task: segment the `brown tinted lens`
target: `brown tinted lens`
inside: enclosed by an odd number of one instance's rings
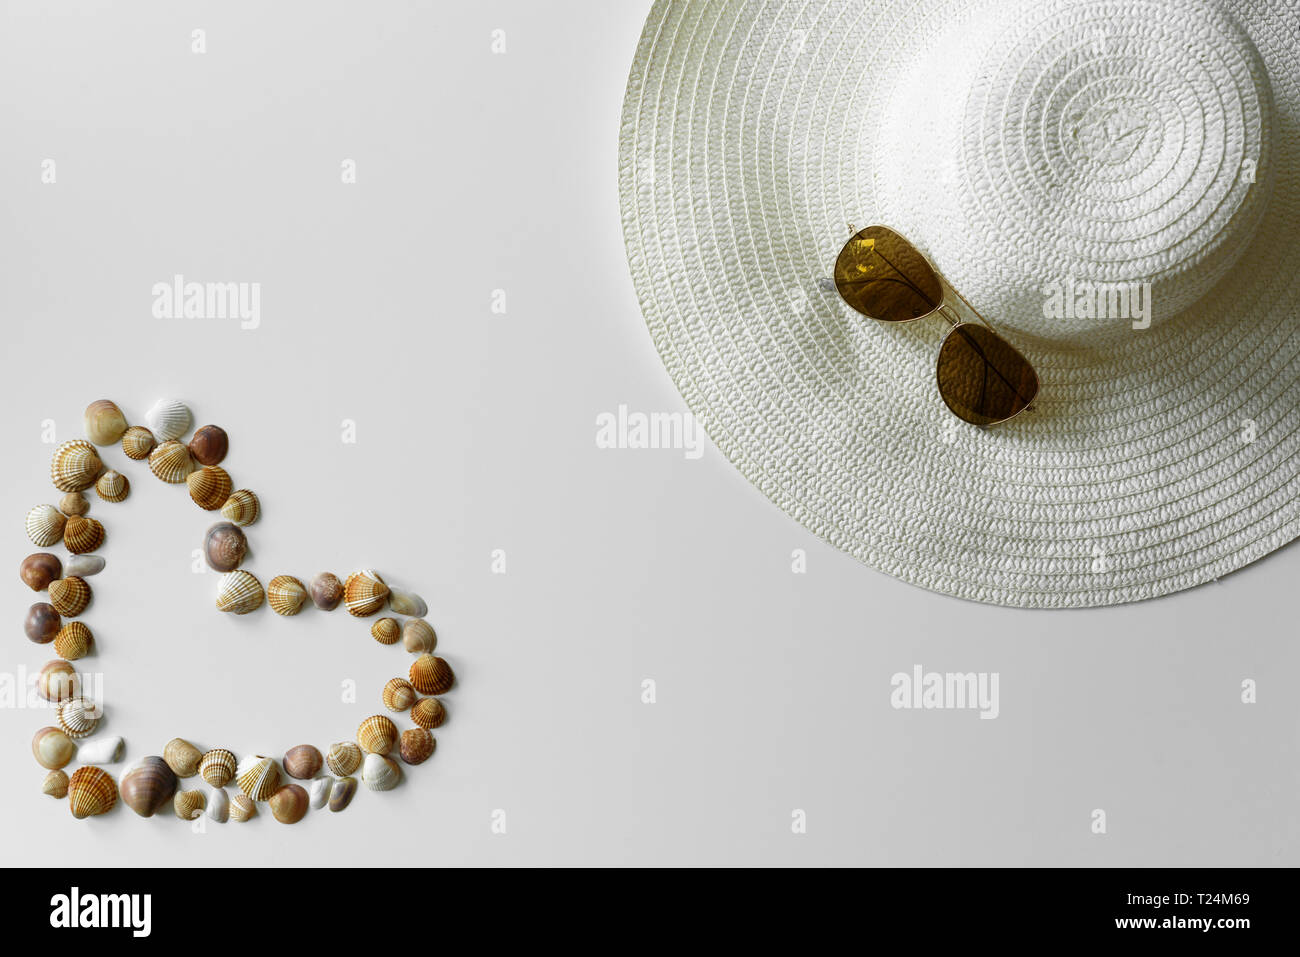
[[[946,404],[960,418],[977,425],[990,425],[1012,417],[1031,403],[1038,390],[1037,375],[1027,360],[1006,341],[982,325],[964,323],[953,328],[944,340],[939,353],[937,373],[939,391]]]
[[[834,279],[839,293],[854,309],[870,318],[887,321],[907,321],[925,316],[935,311],[943,300],[939,279],[922,254],[898,234],[884,227],[873,226],[856,233],[841,250],[835,266]]]

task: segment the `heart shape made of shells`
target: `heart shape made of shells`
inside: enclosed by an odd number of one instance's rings
[[[228,436],[218,425],[204,425],[183,443],[192,423],[191,411],[179,400],[160,400],[145,415],[145,425],[130,425],[115,402],[100,399],[87,406],[84,418],[86,437],[58,444],[51,465],[51,480],[62,496],[58,504],[37,505],[26,514],[26,532],[41,550],[63,544],[68,560],[45,550],[27,556],[20,565],[21,580],[48,599],[31,605],[24,625],[29,640],[52,645],[57,657],[41,666],[34,691],[55,710],[56,723],[39,729],[32,740],[33,757],[46,770],[42,793],[69,800],[70,813],[78,820],[110,812],[119,802],[146,818],[169,806],[184,821],[204,815],[217,822],[249,820],[264,802],[278,822],[297,823],[313,808],[345,809],[361,783],[374,792],[391,790],[403,779],[402,765],[417,766],[432,756],[437,742],[431,732],[447,719],[442,697],[456,681],[448,661],[434,654],[438,637],[425,619],[428,605],[418,595],[390,587],[374,569],[362,569],[341,580],[331,573],[318,574],[307,584],[293,575],[276,575],[265,586],[242,566],[248,547],[244,529],[258,520],[261,504],[253,491],[236,488],[222,464],[228,451]],[[108,533],[103,523],[90,515],[89,488],[106,504],[125,501],[132,485],[125,474],[105,464],[99,449],[117,445],[129,460],[143,461],[162,483],[187,486],[191,498],[204,511],[220,511],[223,519],[207,530],[202,550],[208,565],[222,574],[215,599],[218,611],[243,615],[267,605],[279,616],[296,615],[309,604],[328,612],[341,605],[355,618],[371,618],[388,609],[370,625],[370,633],[380,645],[398,645],[414,655],[406,677],[394,677],[381,688],[380,701],[388,713],[408,715],[414,726],[402,731],[386,713],[369,716],[356,729],[355,739],[333,743],[323,752],[311,743],[288,748],[280,761],[257,753],[239,757],[224,748],[201,749],[183,738],[171,738],[157,755],[147,755],[127,764],[117,780],[104,767],[125,760],[123,738],[100,733],[104,704],[83,694],[82,677],[73,663],[89,654],[95,642],[90,628],[79,618],[92,602],[88,579],[106,566],[99,553]],[[208,787],[183,788],[182,779],[199,776]]]

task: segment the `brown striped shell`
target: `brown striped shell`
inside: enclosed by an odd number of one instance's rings
[[[56,488],[63,492],[74,492],[83,490],[92,486],[104,467],[94,446],[87,441],[78,439],[62,443],[56,449],[51,462],[51,479]]]
[[[366,617],[382,610],[390,590],[375,571],[370,569],[365,569],[348,576],[344,586],[344,603],[349,613],[356,617]]]
[[[227,500],[233,488],[233,483],[228,473],[219,466],[209,465],[192,472],[187,476],[186,480],[191,498],[201,508],[208,511],[219,509]]]
[[[124,501],[129,495],[129,481],[125,475],[112,469],[107,469],[97,480],[95,486],[96,491],[101,500],[110,503],[118,503]]]
[[[224,787],[235,775],[238,763],[236,757],[231,751],[224,749],[213,749],[204,753],[198,764],[198,771],[201,777],[210,785],[217,788]]]
[[[409,673],[410,681],[418,692],[428,695],[440,695],[450,689],[454,682],[454,675],[450,666],[445,659],[429,654],[423,654],[412,663]]]
[[[373,715],[363,720],[358,728],[357,740],[363,750],[377,754],[387,754],[393,749],[398,737],[397,728],[391,719],[382,715]]]
[[[221,507],[222,516],[239,526],[247,526],[256,521],[260,513],[260,503],[255,493],[246,489],[232,491]]]
[[[124,772],[120,780],[119,790],[122,801],[140,817],[150,817],[173,799],[177,783],[176,776],[162,758],[157,756],[145,756]]]
[[[97,766],[84,766],[75,770],[70,777],[68,789],[71,812],[75,818],[82,819],[86,817],[105,813],[112,809],[117,801],[117,788],[112,776]]]
[[[323,763],[323,758],[319,750],[311,745],[300,745],[289,749],[284,756],[282,764],[286,773],[293,778],[310,780],[321,770]]]
[[[91,587],[81,578],[73,576],[60,579],[50,583],[48,591],[50,603],[62,617],[76,617],[84,611],[90,602],[92,595]]]
[[[401,626],[394,618],[384,617],[375,621],[371,628],[372,637],[381,644],[388,645],[396,643],[401,638]]]
[[[411,720],[418,726],[427,729],[437,728],[443,724],[446,718],[446,712],[445,707],[439,699],[434,697],[428,697],[419,699],[411,708],[410,713]]]
[[[169,484],[179,484],[186,481],[188,477],[194,470],[194,464],[187,447],[177,440],[167,440],[156,446],[149,455],[148,460],[150,469],[160,480]]]
[[[307,590],[300,580],[290,575],[278,575],[271,579],[266,589],[268,603],[274,612],[282,616],[292,616],[299,613],[307,599]]]
[[[65,547],[73,554],[83,554],[95,551],[102,545],[105,539],[105,528],[99,521],[91,517],[74,516],[67,519],[63,537]]]
[[[177,791],[173,799],[173,807],[175,815],[182,820],[194,820],[199,818],[206,805],[206,796],[201,790],[183,790]]]
[[[262,586],[255,576],[244,570],[238,569],[223,576],[219,584],[216,606],[219,611],[243,615],[255,610],[261,606],[265,599],[265,594]]]
[[[246,795],[255,801],[266,801],[280,786],[280,771],[275,762],[269,758],[258,755],[249,755],[239,762],[237,773],[237,781],[240,788]]]
[[[417,697],[415,690],[407,680],[399,677],[395,677],[389,680],[382,689],[381,696],[382,703],[392,712],[401,712],[407,710],[415,701]]]
[[[91,630],[83,623],[79,621],[73,621],[65,624],[54,639],[54,651],[61,657],[68,660],[77,660],[83,657],[89,652],[93,638]]]
[[[436,741],[433,735],[427,729],[417,728],[411,728],[402,732],[399,747],[399,755],[404,762],[410,765],[417,765],[422,763],[432,755],[436,746]]]
[[[359,746],[352,742],[338,742],[329,747],[326,757],[326,764],[330,771],[337,776],[345,777],[354,773],[361,765],[363,754]]]
[[[156,441],[152,433],[146,428],[142,426],[132,426],[124,432],[121,441],[121,446],[124,453],[130,459],[137,461],[147,458],[156,445]]]

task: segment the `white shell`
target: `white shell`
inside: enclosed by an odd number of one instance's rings
[[[93,554],[81,554],[72,556],[64,565],[64,577],[79,577],[83,578],[94,575],[103,570],[106,563],[103,557]]]
[[[396,763],[386,756],[374,753],[368,753],[365,758],[362,770],[362,780],[369,789],[377,791],[387,791],[395,787],[400,781],[401,773]]]
[[[145,417],[145,424],[159,442],[177,439],[188,431],[192,420],[191,413],[187,406],[177,400],[160,399],[150,408]]]
[[[107,736],[99,738],[93,738],[78,746],[77,759],[84,764],[99,765],[116,763],[122,759],[124,752],[124,739],[119,736]]]
[[[102,712],[97,704],[84,697],[72,698],[60,705],[56,714],[58,726],[71,738],[78,739],[86,737],[93,733],[102,717]]]
[[[260,607],[265,600],[265,591],[255,576],[244,570],[238,569],[224,575],[219,583],[216,604],[218,610],[235,614],[246,614]]]
[[[397,614],[413,617],[424,617],[428,611],[427,604],[419,595],[412,592],[408,592],[394,588],[390,588],[389,604],[392,611]]]
[[[43,548],[52,546],[61,541],[66,518],[54,505],[45,504],[33,507],[28,513],[26,519],[26,531],[33,544]]]
[[[230,800],[227,791],[223,788],[213,788],[208,791],[206,815],[212,820],[218,823],[225,823],[229,817]]]
[[[310,807],[314,809],[319,809],[327,803],[333,786],[333,778],[324,776],[312,780],[309,786]]]

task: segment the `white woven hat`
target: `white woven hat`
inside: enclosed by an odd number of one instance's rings
[[[648,18],[628,84],[621,137],[621,196],[629,263],[646,322],[671,376],[714,442],[752,483],[809,530],[875,568],[936,591],[1009,606],[1060,607],[1113,604],[1167,594],[1231,572],[1300,536],[1300,7],[1296,0],[857,0],[799,2],[658,0]],[[962,295],[1035,365],[1042,385],[1032,412],[983,430],[948,413],[935,388],[935,359],[948,325],[940,319],[893,325],[866,320],[841,301],[828,277],[851,224],[885,223],[915,242]]]

